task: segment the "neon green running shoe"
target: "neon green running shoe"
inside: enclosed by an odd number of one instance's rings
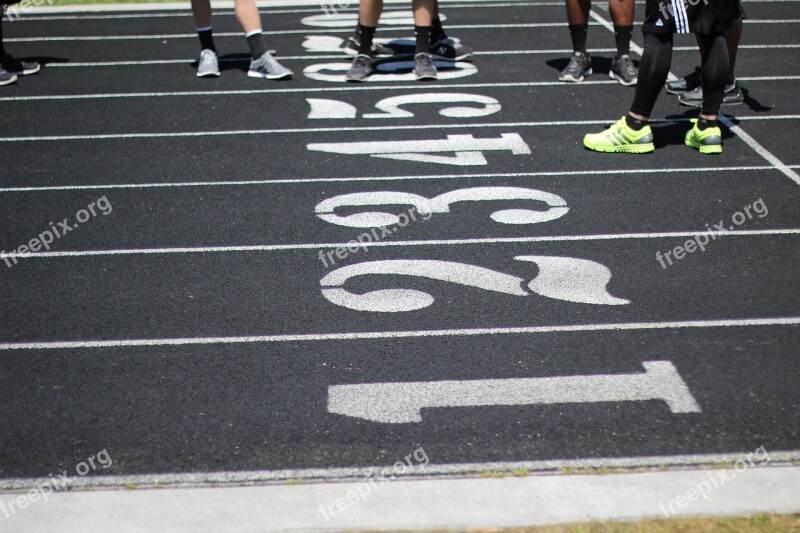
[[[685,140],[686,145],[699,150],[702,154],[718,154],[722,153],[722,136],[721,129],[717,126],[709,127],[701,131],[697,125],[697,119],[690,119],[694,126],[686,133]]]
[[[586,134],[583,141],[586,148],[596,151],[605,152],[648,153],[654,151],[653,136],[650,126],[646,124],[641,130],[635,130],[629,127],[626,122],[624,115],[621,119],[616,122],[603,132],[592,134]]]

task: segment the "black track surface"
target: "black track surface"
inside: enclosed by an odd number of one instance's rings
[[[300,19],[322,13],[310,7],[264,12],[269,43],[297,74],[292,82],[248,79],[245,41],[239,35],[217,37],[224,72],[220,79],[196,79],[192,60],[199,51],[190,14],[25,17],[3,25],[8,51],[46,62],[41,73],[0,89],[0,245],[8,253],[104,195],[112,207],[52,244],[56,252],[129,250],[135,253],[28,258],[0,269],[0,343],[257,336],[800,317],[800,234],[727,236],[664,270],[654,256],[685,242],[687,237],[660,236],[547,242],[462,242],[467,239],[698,232],[761,199],[770,211],[743,224],[738,230],[800,229],[800,186],[743,139],[727,131],[724,155],[706,158],[681,144],[692,111],[665,94],[657,106],[656,152],[645,156],[598,154],[583,150],[581,136],[624,114],[634,90],[607,82],[612,52],[594,52],[595,75],[579,86],[554,84],[569,47],[562,6],[442,4],[451,33],[477,49],[474,75],[426,84],[410,81],[358,85],[312,80],[302,72],[315,63],[347,62],[332,52],[309,52],[301,46],[307,35],[347,36],[349,28],[310,27]],[[434,464],[740,452],[799,449],[800,435],[800,325],[767,326],[194,345],[0,350],[0,478],[44,476],[107,448],[114,460],[113,474],[312,468],[390,464],[422,445]],[[514,260],[515,255],[569,256],[597,261],[613,272],[608,291],[632,303],[612,308],[537,297],[522,298],[418,278],[376,276],[350,281],[350,291],[413,287],[435,295],[435,304],[417,312],[388,314],[353,311],[332,304],[320,293],[320,279],[328,273],[318,254],[353,239],[365,230],[333,225],[315,216],[315,206],[326,198],[356,192],[401,190],[430,198],[447,191],[478,186],[528,187],[564,197],[571,211],[559,220],[531,226],[501,225],[489,218],[499,207],[527,208],[526,201],[466,203],[397,231],[386,241],[443,241],[415,246],[387,246],[351,255],[342,265],[387,259],[433,259],[477,265],[531,280],[537,266]],[[420,424],[383,424],[327,413],[328,385],[636,373],[651,359],[673,362],[703,412],[675,415],[660,401],[427,409]],[[751,2],[736,71],[748,96],[744,105],[723,110],[756,141],[788,167],[800,165],[798,78],[800,1]],[[309,143],[445,139],[449,134],[493,138],[512,133],[522,136],[532,154],[486,151],[487,165],[465,167],[309,151]],[[382,98],[445,91],[494,97],[503,110],[478,118],[444,118],[436,104],[409,106],[414,118],[363,119]],[[308,98],[338,99],[358,108],[357,119],[310,120]],[[676,51],[672,71],[684,75],[700,60],[695,49]],[[612,33],[593,23],[588,40],[592,48],[613,47]],[[215,33],[239,32],[231,12],[216,14]],[[167,64],[79,65],[84,62],[186,60]],[[382,27],[379,37],[409,38],[409,27]],[[494,24],[560,23],[550,27],[496,28]],[[285,245],[279,250],[230,250],[229,246]],[[118,36],[110,40],[75,40],[81,36]],[[692,37],[681,37],[678,46],[692,47]]]

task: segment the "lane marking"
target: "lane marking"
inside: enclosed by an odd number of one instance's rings
[[[461,129],[484,128],[544,127],[561,126],[608,125],[614,120],[602,119],[596,120],[547,121],[495,123],[442,124],[377,126],[328,127],[237,130],[204,131],[188,132],[163,132],[112,134],[69,135],[59,136],[0,137],[0,142],[39,142],[130,139],[201,137],[244,135],[259,135],[282,134],[361,132],[378,131],[422,130]],[[759,116],[740,117],[735,120],[793,120],[800,119],[800,115],[774,115],[769,117]],[[688,122],[688,117],[675,118],[651,119],[651,124]],[[346,143],[316,143],[314,150],[318,144],[322,151],[334,150],[322,149],[324,145],[338,145]],[[420,140],[411,142],[425,143],[430,141]],[[376,141],[376,145],[383,144]],[[356,144],[369,144],[367,143],[352,143]]]
[[[644,169],[595,169],[568,171],[552,171],[517,173],[490,173],[472,174],[416,175],[372,177],[293,178],[262,180],[246,180],[203,182],[143,183],[66,185],[0,188],[0,193],[39,192],[77,190],[119,189],[174,188],[191,187],[228,187],[296,184],[305,184],[355,182],[429,180],[446,180],[492,178],[560,177],[565,176],[589,177],[597,175],[618,175],[625,177],[635,174],[667,174],[705,172],[774,171],[774,166],[693,167],[683,167],[663,169],[656,168]],[[791,168],[800,168],[799,164]]]
[[[328,387],[327,412],[380,423],[397,424],[422,422],[422,409],[454,407],[499,406],[640,401],[663,400],[673,414],[700,413],[701,409],[673,364],[669,361],[647,361],[642,363],[645,373],[580,375],[571,376],[476,380],[453,380],[422,382],[402,382],[332,385]]]
[[[4,39],[4,42],[25,43],[23,42],[98,41],[141,40],[158,40],[197,39],[196,33],[183,34],[122,35],[72,36],[27,37]],[[564,22],[539,22],[535,23],[493,24],[452,24],[447,26],[447,30],[482,29],[522,29],[545,28],[564,28]],[[800,19],[747,19],[747,25],[762,24],[793,24],[800,23]],[[264,31],[265,36],[305,34],[317,30],[316,26],[303,29],[289,30]],[[382,34],[401,31],[407,32],[413,30],[413,26],[387,26],[382,29]],[[232,37],[241,38],[242,32],[221,32],[213,34],[215,38],[223,38]],[[325,33],[350,33],[354,30],[349,26],[348,28],[324,28]]]
[[[221,246],[150,248],[58,251],[15,253],[0,252],[0,258],[34,259],[44,258],[80,257],[131,255],[146,255],[210,253],[264,252],[329,249],[352,246],[353,242],[331,243]],[[497,238],[448,239],[396,241],[381,241],[359,244],[359,246],[380,248],[385,247],[452,246],[492,244],[510,244],[556,242],[573,242],[615,240],[657,239],[676,238],[691,238],[697,235],[706,235],[706,231],[687,231],[681,232],[606,234],[582,235],[513,237]],[[735,230],[717,234],[718,238],[727,237],[794,235],[800,234],[800,228],[782,228],[761,230]]]
[[[120,98],[124,99],[158,97],[225,96],[294,93],[335,92],[384,91],[388,90],[401,91],[412,91],[438,89],[445,89],[449,90],[471,88],[496,88],[500,89],[522,87],[563,87],[565,83],[558,81],[539,81],[535,82],[475,83],[439,84],[412,84],[400,86],[394,85],[362,85],[351,87],[346,86],[299,88],[199,91],[171,92],[113,93],[50,95],[44,95],[9,97],[4,97],[0,103],[51,100],[72,100]],[[777,76],[762,76],[760,77],[745,77],[737,78],[743,81],[784,81],[797,80],[800,76],[781,77]],[[619,84],[613,80],[588,80],[578,84],[574,84],[573,88]],[[786,117],[796,117],[800,115],[780,115]]]
[[[0,351],[132,347],[201,345],[262,343],[283,342],[300,342],[374,340],[412,338],[475,336],[521,334],[562,333],[612,331],[630,331],[676,329],[787,326],[800,325],[800,317],[783,317],[781,318],[763,318],[624,323],[586,324],[547,326],[421,330],[312,334],[284,334],[252,336],[204,337],[98,340],[66,341],[10,342],[0,343]]]

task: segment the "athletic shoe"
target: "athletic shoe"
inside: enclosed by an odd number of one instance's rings
[[[718,154],[722,153],[722,135],[721,130],[718,126],[708,127],[706,129],[700,130],[697,125],[697,119],[690,119],[694,126],[686,133],[685,140],[686,145],[699,150],[702,154]]]
[[[588,53],[574,52],[570,59],[569,63],[566,68],[562,71],[559,77],[559,81],[570,82],[582,82],[586,76],[590,76],[593,72],[591,66],[591,58]]]
[[[18,78],[17,75],[7,71],[0,66],[0,86],[7,85],[11,84],[17,81]]]
[[[355,58],[350,68],[346,74],[346,80],[353,82],[365,82],[372,71],[372,59],[370,56],[363,54],[358,54]]]
[[[726,84],[723,96],[722,105],[727,106],[740,104],[744,102],[744,96],[738,82],[735,81],[731,84]],[[701,107],[703,103],[703,94],[702,87],[698,87],[690,91],[682,93],[678,95],[678,100],[680,104],[693,107]]]
[[[459,41],[448,37],[444,37],[435,43],[431,45],[431,55],[434,59],[438,59],[448,61],[462,61],[471,57],[474,51],[471,47],[464,45]]]
[[[22,61],[18,60],[9,54],[6,53],[2,59],[2,68],[11,74],[22,75],[28,75],[36,73],[41,70],[40,64],[36,62]]]
[[[250,66],[248,74],[249,77],[264,78],[274,80],[293,77],[293,72],[279,63],[273,56],[274,50],[271,50],[264,53],[260,58],[252,60]]]
[[[414,57],[415,64],[414,73],[416,76],[417,80],[434,80],[438,79],[437,70],[433,62],[431,54],[422,52],[416,54]]]
[[[599,133],[585,135],[583,142],[585,147],[594,151],[605,152],[646,153],[654,151],[653,136],[650,126],[646,124],[641,130],[634,130],[627,125],[626,118],[625,116],[613,124],[607,129]]]
[[[201,51],[200,57],[198,62],[197,77],[216,77],[220,76],[217,54],[213,50],[205,49]]]
[[[373,42],[371,46],[371,56],[374,58],[389,58],[395,55],[393,50],[386,46],[379,44]],[[359,55],[360,43],[354,36],[350,36],[342,48],[344,53],[352,57]]]
[[[700,86],[701,82],[701,71],[700,67],[695,67],[695,71],[680,79],[668,81],[666,83],[666,89],[668,93],[677,95],[687,91],[690,91]]]
[[[609,74],[609,78],[617,80],[621,85],[628,86],[636,85],[638,81],[638,71],[634,65],[630,56],[626,54],[613,59],[612,68]]]

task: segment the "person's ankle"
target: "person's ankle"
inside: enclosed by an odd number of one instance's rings
[[[634,116],[629,113],[625,116],[626,123],[630,128],[636,130],[640,130],[645,127],[648,123],[648,118],[639,118]]]

